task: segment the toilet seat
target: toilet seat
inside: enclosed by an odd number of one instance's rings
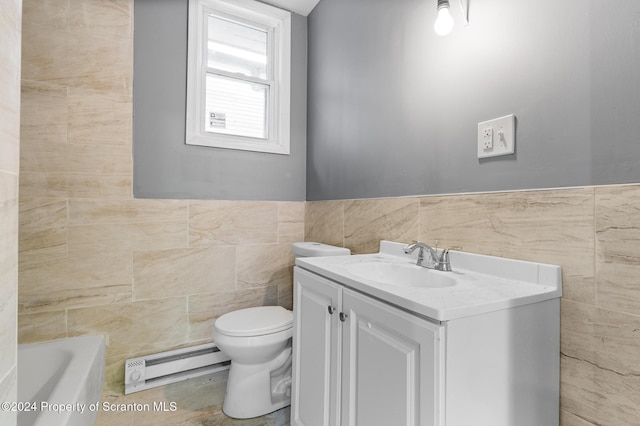
[[[292,312],[280,306],[261,306],[234,311],[223,315],[216,320],[214,327],[220,333],[228,336],[237,337],[258,336],[276,333],[292,328],[293,317]]]

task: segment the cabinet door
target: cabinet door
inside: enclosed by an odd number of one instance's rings
[[[342,426],[375,426],[402,425],[439,426],[444,424],[439,420],[443,412],[440,400],[443,388],[443,369],[441,365],[443,359],[444,337],[443,327],[412,315],[398,309],[346,289],[343,292],[343,314],[348,315],[344,319],[342,331],[343,347],[342,372]]]
[[[340,286],[330,281],[296,267],[294,271],[294,308],[293,341],[292,404],[291,422],[296,425],[317,426],[339,425],[339,388],[338,384],[340,363],[340,324],[338,317],[342,291]]]

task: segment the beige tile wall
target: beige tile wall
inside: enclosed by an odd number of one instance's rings
[[[133,0],[25,0],[22,88],[22,141],[19,210],[19,342],[32,342],[90,333],[107,337],[107,390],[112,397],[122,392],[124,359],[211,340],[214,319],[226,312],[244,307],[278,304],[292,308],[291,275],[293,260],[289,245],[304,238],[304,202],[254,202],[133,199],[132,194],[132,36]]]
[[[16,331],[17,323],[18,241],[18,187],[20,142],[19,138],[20,108],[21,27],[22,17],[21,0],[0,0],[0,7],[0,89],[0,325],[0,401],[17,401],[17,336]],[[2,410],[0,414],[0,424],[12,425],[16,423],[16,413]]]
[[[640,424],[640,216],[640,185],[624,185],[557,190],[360,200],[310,202],[306,204],[305,239],[348,247],[355,253],[377,252],[379,239],[408,242],[420,240],[443,247],[457,245],[470,252],[557,264],[562,265],[564,290],[561,318],[561,425],[566,426],[609,425],[624,426]]]

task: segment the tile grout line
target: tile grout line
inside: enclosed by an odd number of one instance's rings
[[[593,280],[594,302],[595,307],[599,307],[598,295],[597,274],[598,249],[597,226],[597,210],[596,206],[597,202],[597,189],[594,185],[592,188],[592,198],[593,230],[593,261],[592,268]]]

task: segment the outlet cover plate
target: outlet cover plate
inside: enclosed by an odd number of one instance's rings
[[[478,133],[477,146],[478,158],[484,158],[515,154],[515,116],[511,114],[506,116],[478,123]],[[487,133],[492,133],[492,143],[487,143]]]

